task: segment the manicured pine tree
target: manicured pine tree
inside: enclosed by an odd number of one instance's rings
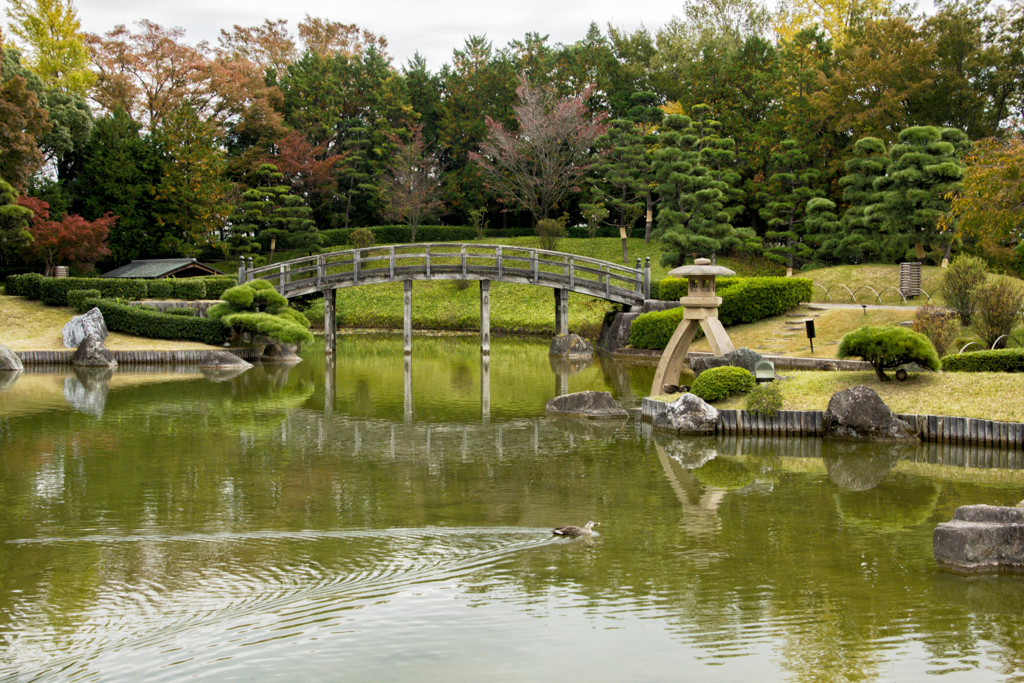
[[[654,168],[659,193],[658,236],[662,250],[662,264],[674,267],[682,264],[685,258],[693,254],[708,256],[738,247],[747,236],[745,231],[738,234],[732,223],[740,208],[736,202],[739,175],[731,170],[734,142],[718,135],[719,123],[710,118],[710,106],[699,105],[692,108],[693,117],[674,115],[666,116],[660,137],[664,147],[655,155]]]
[[[841,222],[835,211],[837,205],[826,197],[813,197],[806,204],[806,232],[805,241],[815,248],[813,257],[817,261],[825,263],[836,264],[839,260],[833,251],[835,242],[842,237]]]
[[[766,220],[769,228],[764,234],[765,258],[787,265],[787,275],[791,275],[800,260],[810,259],[813,252],[803,238],[809,229],[806,223],[806,208],[808,201],[822,195],[814,186],[820,175],[818,171],[810,167],[809,159],[796,140],[790,138],[783,141],[770,157],[769,168],[772,172],[767,183],[768,190],[759,195],[765,205],[760,212],[762,218]]]
[[[874,189],[874,184],[877,179],[884,176],[890,163],[883,140],[872,137],[864,137],[854,144],[854,157],[845,162],[846,175],[839,180],[842,196],[848,207],[841,220],[841,234],[823,243],[822,247],[830,252],[837,261],[848,263],[870,262],[879,260],[881,251],[878,216],[868,215],[868,207],[881,202],[881,194]]]
[[[300,196],[291,194],[290,188],[282,183],[284,177],[273,164],[263,164],[245,179],[248,188],[242,193],[242,200],[231,217],[232,231],[228,240],[232,252],[241,254],[250,253],[258,248],[259,243],[286,238],[289,246],[301,249],[310,249],[319,244],[321,238],[311,217],[311,210]],[[271,248],[271,258],[275,247],[276,243]]]
[[[949,238],[942,236],[937,226],[940,217],[948,212],[950,203],[946,196],[960,187],[964,172],[964,166],[960,158],[967,144],[966,134],[956,129],[922,126],[905,129],[898,137],[898,141],[889,151],[890,164],[887,174],[874,182],[874,189],[881,193],[880,202],[872,206],[866,213],[881,220],[881,257],[883,261],[894,262],[904,259],[923,259],[928,248],[944,248]]]
[[[593,215],[600,205],[608,211],[606,221],[618,227],[624,227],[628,230],[646,205],[645,196],[648,189],[646,177],[650,168],[642,138],[634,123],[627,119],[619,119],[611,122],[609,129],[596,141],[595,146],[604,152],[594,164],[591,178],[590,203],[583,205],[584,210]]]

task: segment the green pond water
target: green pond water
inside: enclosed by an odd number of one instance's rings
[[[575,365],[551,363],[544,341],[495,339],[489,363],[481,363],[476,337],[416,337],[410,362],[397,336],[342,336],[335,361],[312,347],[296,367],[257,367],[235,377],[205,376],[194,367],[123,369],[104,374],[36,367],[0,383],[0,679],[14,681],[543,681],[556,680],[629,681],[1017,681],[1024,680],[1024,576],[961,577],[936,570],[931,531],[962,503],[1014,504],[1024,496],[1021,454],[979,449],[856,447],[806,439],[669,438],[632,420],[610,424],[544,418],[544,402],[565,391],[608,390],[626,408],[636,408],[654,370],[600,359]],[[599,535],[583,539],[553,539],[551,527],[599,520]]]

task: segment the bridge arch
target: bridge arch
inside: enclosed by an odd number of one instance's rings
[[[375,246],[307,256],[266,266],[254,267],[240,258],[238,277],[239,284],[261,278],[272,282],[276,290],[288,298],[320,292],[325,296],[325,345],[329,353],[335,351],[335,292],[342,288],[391,282],[404,282],[405,352],[411,354],[411,305],[412,283],[417,280],[478,280],[481,288],[481,329],[482,351],[489,354],[490,282],[505,282],[546,287],[555,290],[556,334],[568,334],[568,293],[574,292],[629,306],[639,305],[650,296],[650,258],[642,267],[638,258],[636,268],[573,254],[518,246],[469,243],[425,243]]]

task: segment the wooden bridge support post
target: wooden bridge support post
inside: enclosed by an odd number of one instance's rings
[[[329,289],[324,291],[324,332],[325,354],[332,355],[336,352],[336,332],[337,326],[336,303],[336,289]]]
[[[555,303],[555,335],[567,335],[569,332],[568,317],[568,298],[569,290],[558,288],[554,289]]]
[[[480,280],[480,332],[481,354],[488,357],[490,353],[490,280]]]
[[[481,355],[481,402],[482,418],[485,424],[489,422],[490,416],[490,359],[489,355]]]
[[[411,355],[412,351],[412,280],[404,280],[404,331],[403,335],[404,349],[405,356]]]

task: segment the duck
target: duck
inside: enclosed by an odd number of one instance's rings
[[[552,530],[552,534],[556,535],[569,537],[588,536],[592,535],[592,527],[601,525],[599,522],[589,521],[582,527],[580,527],[571,525],[559,527]]]

